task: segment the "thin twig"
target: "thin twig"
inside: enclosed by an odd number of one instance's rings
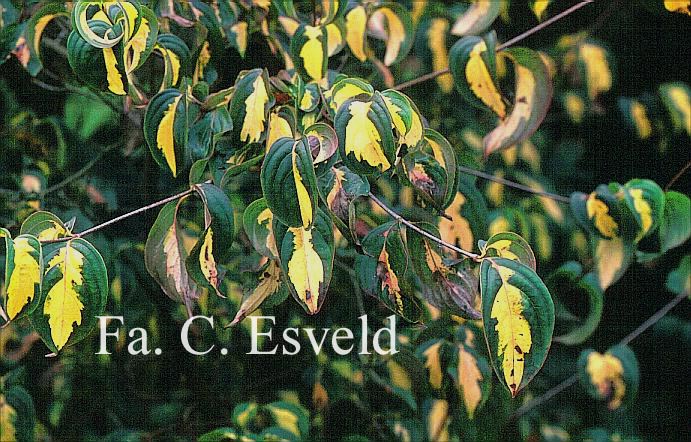
[[[480,255],[467,251],[449,243],[416,226],[395,212],[370,192],[367,196],[392,217],[409,228],[446,248],[447,248],[476,261],[480,261]]]
[[[78,238],[80,238],[93,233],[128,218],[179,199],[196,192],[195,188],[190,188],[190,189],[140,208],[117,217],[92,227],[79,233],[53,240],[42,241],[42,244],[63,242]]]
[[[545,28],[567,16],[579,9],[595,1],[596,0],[584,0],[560,13],[543,22],[500,45],[496,49],[497,52],[521,41],[531,35]],[[435,78],[442,75],[449,73],[451,69],[447,68],[423,75],[415,79],[399,84],[392,89],[397,90],[401,90],[412,86]]]
[[[492,181],[527,192],[552,199],[556,201],[568,204],[570,200],[568,197],[544,191],[536,190],[528,186],[518,183],[473,169],[462,166],[458,166],[458,168],[461,172]]]
[[[96,156],[80,169],[60,182],[52,186],[47,188],[43,193],[43,195],[53,192],[63,187],[84,175],[88,171],[98,163],[104,155],[120,145],[118,142],[107,147],[99,152]]]
[[[509,421],[519,418],[535,407],[539,406],[576,383],[579,378],[576,373],[556,386],[552,388],[542,395],[526,403],[520,407],[510,416]],[[660,309],[633,331],[621,340],[617,345],[627,345],[655,324],[678,304],[689,295],[685,293],[682,293],[673,299]]]
[[[669,182],[665,187],[665,191],[668,191],[671,187],[691,166],[691,161],[689,161],[682,168]]]

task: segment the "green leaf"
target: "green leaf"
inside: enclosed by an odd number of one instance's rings
[[[281,138],[275,142],[266,155],[261,170],[260,178],[264,197],[269,208],[278,220],[291,227],[301,226],[307,229],[311,226],[318,203],[318,189],[312,160],[312,156],[305,139],[297,141],[290,138]]]
[[[316,314],[321,308],[326,297],[332,274],[335,249],[334,243],[333,226],[330,218],[321,210],[315,207],[314,220],[310,226],[289,227],[281,223],[279,219],[274,219],[273,228],[277,246],[279,250],[281,269],[286,277],[289,289],[296,300],[309,314]]]
[[[344,236],[355,243],[355,235],[353,235],[349,227],[351,219],[355,219],[355,200],[360,197],[366,196],[370,190],[369,182],[364,178],[352,172],[346,166],[332,167],[319,177],[319,183],[321,198],[333,220],[336,226]]]
[[[465,37],[457,41],[449,52],[449,66],[456,88],[468,103],[482,109],[488,109],[496,114],[500,118],[506,118],[507,110],[496,80],[496,34],[492,32],[482,37],[474,36]]]
[[[661,246],[661,251],[664,252],[683,244],[691,237],[691,201],[688,196],[678,192],[672,191],[665,192],[663,216],[660,228]]]
[[[321,26],[314,26],[302,24],[297,30],[290,41],[290,47],[292,58],[298,71],[305,81],[320,81],[325,77],[328,65],[328,38],[326,28]]]
[[[229,442],[239,440],[239,436],[240,437],[235,429],[228,427],[224,427],[213,430],[198,437],[197,442]]]
[[[478,0],[471,3],[467,10],[457,18],[451,30],[451,34],[459,36],[473,35],[478,34],[486,30],[494,21],[499,15],[504,7],[506,7],[506,3],[492,0]]]
[[[554,325],[554,307],[550,293],[539,277],[531,268],[516,261],[503,258],[487,258],[482,261],[480,272],[483,324],[485,336],[495,372],[514,397],[530,382],[540,369],[546,358],[551,342]]]
[[[183,40],[172,34],[162,33],[157,36],[157,42],[153,49],[162,55],[164,62],[164,74],[161,86],[160,91],[176,86],[180,81],[180,79],[188,74],[191,57],[191,53],[188,47]]]
[[[78,238],[59,243],[48,244],[43,247],[43,254],[45,273],[42,286],[42,301],[30,316],[31,323],[46,345],[56,353],[65,346],[72,345],[82,340],[91,332],[98,322],[97,316],[104,314],[109,289],[107,271],[101,254],[85,239]]]
[[[654,182],[650,180],[634,179],[628,182],[623,186],[624,194],[624,200],[630,211],[633,215],[638,226],[637,232],[635,240],[638,241],[654,231],[660,223],[662,219],[665,202],[665,195],[662,189]]]
[[[591,349],[584,350],[578,358],[578,374],[579,380],[584,389],[595,399],[607,402],[608,409],[615,410],[621,406],[630,404],[636,395],[639,382],[639,371],[637,359],[634,353],[628,346],[618,345],[609,349],[605,354],[601,354]]]
[[[243,214],[243,226],[245,231],[253,246],[260,254],[274,259],[278,259],[278,253],[273,231],[273,215],[266,202],[265,198],[260,198],[249,205],[245,210]]]
[[[480,247],[483,257],[499,257],[509,259],[520,263],[529,267],[535,271],[536,269],[536,260],[532,249],[526,240],[516,233],[510,232],[501,232],[493,235],[485,242]]]
[[[22,442],[35,440],[34,431],[36,423],[36,414],[34,404],[32,399],[28,392],[22,387],[18,385],[13,385],[3,391],[0,387],[0,440],[5,441],[17,441]]]
[[[365,101],[358,99],[350,99],[343,104],[335,115],[334,124],[339,141],[339,150],[341,158],[346,166],[354,172],[363,175],[376,175],[390,170],[395,163],[396,148],[393,136],[393,126],[384,101],[379,93],[375,93],[371,100]]]
[[[480,329],[467,322],[456,329],[456,339],[452,364],[448,370],[455,383],[466,410],[469,419],[473,419],[476,412],[482,407],[489,397],[492,383],[492,369],[489,362],[479,351],[477,342]]]
[[[514,92],[515,97],[513,106],[507,117],[501,121],[499,125],[486,136],[483,141],[485,157],[494,152],[509,147],[529,138],[538,128],[545,117],[550,106],[553,93],[553,85],[545,62],[538,52],[525,48],[508,48],[499,53],[513,62],[514,67],[516,88]]]
[[[0,228],[0,237],[4,237],[6,263],[3,288],[0,292],[0,315],[7,321],[20,318],[29,315],[37,308],[41,301],[41,287],[43,272],[42,246],[36,237],[29,235],[21,235],[13,240],[10,234],[6,229]]]
[[[283,401],[276,401],[261,407],[267,411],[273,419],[275,424],[281,428],[289,432],[297,438],[303,440],[308,439],[310,426],[309,413],[302,406]]]
[[[689,107],[689,102],[691,99],[691,88],[685,83],[679,82],[660,84],[659,93],[664,105],[667,110],[674,129],[676,133],[686,132],[686,134],[691,136],[691,117]]]
[[[101,102],[80,94],[71,94],[67,99],[65,103],[64,112],[65,125],[72,131],[78,134],[82,140],[88,140],[103,129],[116,127],[119,116],[112,108]]]
[[[153,157],[161,168],[169,170],[175,178],[187,165],[189,160],[188,148],[189,128],[191,118],[187,95],[175,89],[166,89],[153,97],[149,103],[144,118],[143,130],[145,139]]]
[[[691,255],[685,255],[680,261],[678,267],[672,271],[667,276],[666,283],[665,285],[668,290],[678,295],[687,294],[691,299]]]
[[[30,235],[34,236],[40,241],[48,241],[66,237],[71,235],[70,229],[55,215],[49,212],[43,211],[39,211],[31,214],[22,224],[20,231],[20,235]]]
[[[186,198],[166,204],[161,210],[148,235],[144,250],[144,258],[147,270],[168,297],[177,302],[184,303],[190,313],[194,302],[199,296],[201,290],[190,276],[185,264],[189,254],[184,245],[182,227],[177,219],[179,207],[185,199]]]
[[[565,345],[577,345],[586,341],[596,330],[601,320],[604,302],[604,294],[594,273],[583,274],[582,266],[577,262],[571,261],[562,265],[547,278],[546,283],[552,293],[558,294],[554,300],[557,316],[568,317],[577,323],[570,327],[565,334],[555,337],[554,340]],[[567,299],[578,305],[588,302],[587,316],[581,320],[572,314],[561,300]]]
[[[440,246],[410,228],[406,233],[408,248],[416,252],[410,254],[410,259],[416,274],[421,279],[422,285],[421,290],[426,300],[433,306],[445,313],[456,315],[466,319],[479,320],[482,316],[475,308],[478,293],[477,288],[478,282],[476,277],[470,273],[463,270],[455,270],[446,263]],[[419,223],[418,227],[439,238],[439,233],[433,225],[426,223]]]
[[[421,321],[422,309],[418,301],[414,296],[408,271],[409,265],[408,254],[402,239],[399,227],[394,222],[381,225],[369,232],[362,242],[362,248],[365,255],[357,254],[355,262],[355,270],[359,284],[364,292],[382,301],[385,306],[408,321],[413,322]]]
[[[394,127],[398,135],[398,145],[405,145],[411,148],[415,147],[423,138],[423,131],[424,127],[421,115],[417,107],[411,99],[401,92],[391,89],[380,92]]]
[[[283,283],[282,273],[280,266],[276,260],[271,259],[260,273],[259,280],[257,286],[244,294],[241,304],[233,320],[230,325],[235,325],[251,314],[261,306],[274,306],[280,304],[288,297],[289,293],[287,285]]]
[[[360,78],[350,77],[345,77],[336,81],[331,88],[325,95],[329,102],[330,109],[334,115],[339,111],[342,105],[346,103],[347,100],[354,98],[365,100],[369,99],[374,93],[373,87],[368,83]]]
[[[415,30],[410,12],[403,5],[392,2],[384,2],[371,12],[368,22],[371,26],[371,29],[376,29],[386,43],[386,50],[383,61],[386,66],[390,66],[403,60],[407,55],[412,47],[415,37]]]
[[[230,100],[229,109],[232,120],[234,124],[233,139],[237,146],[260,142],[264,139],[268,124],[267,120],[269,109],[274,106],[275,100],[271,91],[267,71],[260,69],[241,72],[236,79],[234,92]]]
[[[199,239],[193,247],[185,261],[185,265],[190,277],[199,285],[219,294],[219,285],[224,276],[218,266],[229,263],[232,253],[231,247],[234,237],[234,216],[232,204],[227,195],[218,187],[208,183],[193,185],[195,190],[202,200],[204,207],[204,229]]]
[[[33,13],[26,26],[25,33],[27,42],[31,55],[31,60],[27,68],[30,74],[33,76],[37,75],[43,67],[42,62],[40,48],[41,50],[41,39],[44,31],[50,22],[57,17],[69,15],[63,3],[50,3],[45,5]]]
[[[100,91],[108,91],[114,94],[123,96],[127,94],[128,86],[124,57],[124,46],[122,41],[115,46],[100,49],[92,45],[87,41],[75,30],[70,33],[67,42],[67,50],[68,62],[79,79],[86,84]],[[101,21],[89,20],[89,27],[99,34],[105,34],[110,29],[109,25]]]

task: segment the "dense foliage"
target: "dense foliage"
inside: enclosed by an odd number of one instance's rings
[[[3,267],[0,306],[0,440],[481,440],[600,440],[675,439],[688,430],[683,411],[670,408],[686,374],[691,340],[688,320],[663,315],[691,294],[691,201],[686,193],[691,113],[688,67],[677,62],[689,50],[675,36],[689,30],[689,1],[588,2],[296,1],[0,1],[0,153],[0,235]],[[313,334],[298,332],[302,351],[286,355],[290,327],[321,331],[347,327],[354,332],[355,351],[346,354],[326,345],[318,353]],[[373,332],[395,322],[397,354],[365,351]],[[98,316],[123,316],[123,325],[111,319],[108,330],[120,327],[122,339],[102,350]],[[216,326],[197,320],[188,331],[193,349],[215,349],[194,356],[180,339],[181,324],[194,315],[213,316]],[[267,352],[278,344],[278,354],[247,354],[256,344]],[[542,403],[570,387],[571,397]],[[660,46],[646,40],[672,36]]]

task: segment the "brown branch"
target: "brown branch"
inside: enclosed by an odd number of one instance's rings
[[[524,39],[537,32],[564,18],[577,10],[595,1],[596,0],[584,0],[560,13],[511,39],[504,43],[497,46],[496,51],[498,52],[523,40]],[[432,72],[421,76],[415,79],[399,84],[392,89],[396,90],[401,90],[432,79],[450,72],[449,68]]]
[[[668,191],[677,180],[683,176],[686,171],[691,167],[691,161],[689,161],[682,168],[668,183],[663,190]]]
[[[96,232],[104,228],[136,215],[187,196],[197,191],[193,188],[189,189],[177,194],[158,201],[119,216],[92,227],[79,233],[53,240],[42,241],[42,244],[56,243],[63,242],[82,237]]]
[[[534,408],[541,405],[560,393],[577,383],[578,377],[576,373],[556,386],[552,388],[542,395],[526,403],[520,407],[509,417],[509,421],[519,418]],[[677,305],[688,296],[685,292],[674,298],[618,343],[618,345],[627,345],[655,324]]]
[[[473,169],[462,166],[458,166],[458,168],[461,172],[505,185],[527,192],[552,199],[556,201],[568,204],[570,200],[568,197],[544,191],[536,190],[528,186],[518,183]]]
[[[80,169],[60,182],[52,186],[47,188],[43,193],[43,195],[53,192],[67,185],[73,181],[79,178],[83,175],[99,162],[105,154],[119,146],[119,143],[115,143],[98,152],[96,156]]]
[[[392,217],[414,231],[439,244],[444,247],[454,251],[475,261],[480,261],[480,255],[467,251],[449,243],[416,226],[395,212],[370,192],[368,195],[371,200],[379,206]]]

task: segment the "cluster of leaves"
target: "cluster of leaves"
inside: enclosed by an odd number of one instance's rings
[[[575,125],[600,112],[599,98],[613,87],[614,65],[605,46],[581,33],[563,37],[551,51],[502,46],[489,28],[500,15],[508,13],[508,2],[477,2],[447,9],[435,3],[414,2],[410,11],[399,2],[315,2],[218,1],[160,2],[152,8],[133,0],[116,2],[86,1],[38,5],[27,21],[3,7],[3,21],[1,57],[12,52],[33,77],[42,72],[41,40],[50,23],[67,31],[66,58],[84,93],[144,111],[141,132],[151,157],[172,180],[187,174],[189,189],[163,205],[140,251],[124,247],[118,253],[135,255],[165,294],[186,311],[219,312],[234,324],[280,304],[290,296],[310,315],[318,313],[337,286],[339,264],[345,266],[352,291],[361,290],[410,323],[425,322],[426,331],[405,331],[401,353],[362,373],[357,365],[338,360],[320,361],[322,373],[312,385],[313,405],[329,400],[321,378],[340,377],[363,392],[373,384],[401,401],[386,407],[388,420],[378,430],[380,438],[446,440],[474,423],[481,410],[502,408],[503,392],[490,399],[492,369],[512,398],[534,378],[546,359],[556,320],[569,326],[555,341],[568,345],[580,345],[592,335],[601,320],[604,294],[634,261],[647,263],[687,241],[691,233],[689,197],[644,179],[600,186],[592,194],[572,193],[570,210],[588,238],[550,197],[521,198],[516,206],[500,181],[485,188],[491,211],[475,180],[464,175],[464,170],[478,168],[482,156],[499,180],[507,174],[526,187],[542,195],[553,185],[531,176],[540,172],[539,129],[555,95]],[[3,228],[6,262],[0,314],[7,322],[26,317],[49,349],[56,353],[88,336],[110,297],[120,305],[123,284],[138,287],[122,258],[114,259],[110,285],[103,258],[91,243],[72,231],[75,225],[40,209],[46,179],[40,170],[23,173],[24,191],[35,201],[23,209],[18,237]],[[392,87],[392,70],[418,45],[434,69],[451,71],[437,78],[442,93],[458,92],[482,117],[458,130],[433,129],[412,98]],[[310,418],[298,399],[267,404],[243,403],[234,409],[232,425],[202,436],[201,440],[302,440],[309,437]],[[637,359],[626,346],[615,346],[603,354],[585,349],[578,363],[579,378],[586,390],[613,410],[632,401],[638,386]],[[620,99],[620,108],[642,140],[659,133],[661,146],[669,146],[666,133],[689,134],[689,86],[679,82],[660,85],[658,98]],[[259,36],[286,67],[272,77],[264,66],[240,72],[230,88],[223,81],[231,50],[244,57],[251,36]],[[551,261],[554,239],[547,230],[555,225],[567,232],[581,262],[570,261],[554,270],[543,282],[536,272],[538,263]],[[16,432],[31,428],[12,412],[29,406],[20,388],[7,381],[0,403]],[[61,140],[63,123],[26,115],[11,120],[12,127],[26,127],[29,135],[50,123]],[[688,289],[688,256],[669,277],[668,287],[679,294]],[[566,295],[588,302],[588,315],[581,321],[560,299]],[[359,78],[332,69],[337,55],[356,59]],[[90,140],[99,126],[77,112],[80,139]],[[372,194],[377,191],[398,204],[407,218],[399,217]],[[529,5],[541,20],[553,2],[534,1]],[[364,65],[382,77],[382,83],[363,70]],[[449,49],[449,35],[461,37]]]

